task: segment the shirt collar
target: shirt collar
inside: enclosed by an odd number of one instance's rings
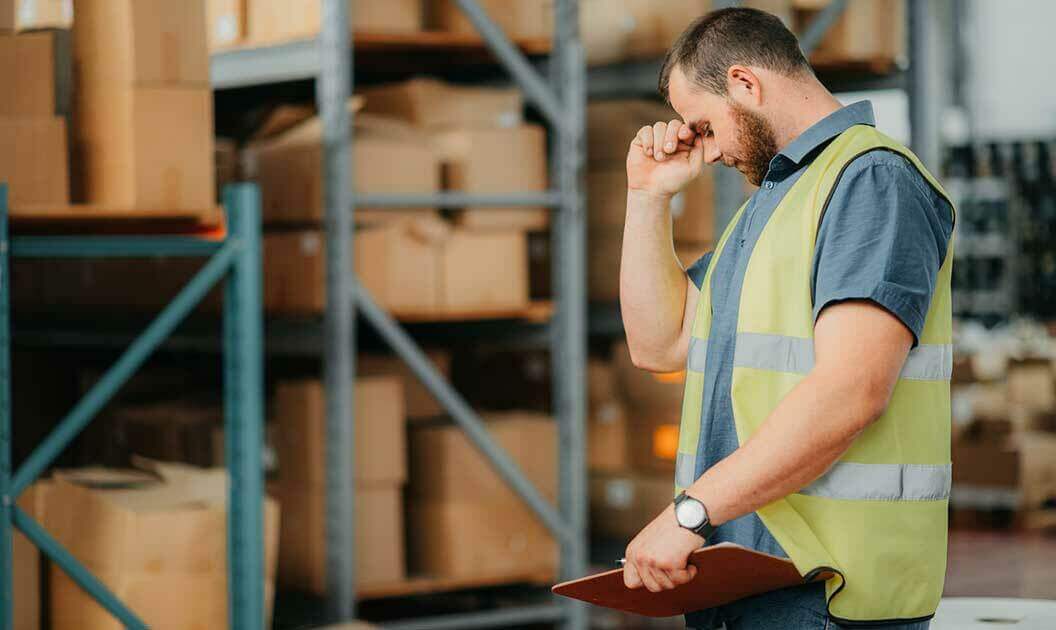
[[[844,107],[830,114],[807,129],[780,151],[778,155],[783,156],[797,165],[812,151],[854,125],[863,124],[875,127],[874,111],[871,101],[863,100]]]

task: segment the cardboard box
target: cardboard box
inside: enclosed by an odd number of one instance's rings
[[[69,200],[69,189],[67,163],[67,141],[65,120],[61,118],[18,118],[0,117],[0,146],[6,147],[0,154],[0,180],[9,184],[9,203],[15,208],[22,204],[66,204]]]
[[[0,116],[29,117],[50,117],[56,115],[56,58],[55,34],[50,32],[36,32],[20,34],[0,34],[0,82],[7,87],[8,98],[0,99]]]
[[[0,31],[17,31],[33,29],[55,28],[66,29],[71,27],[73,14],[72,0],[0,0]]]
[[[527,507],[519,505],[496,509],[488,504],[439,501],[426,498],[409,502],[408,525],[415,534],[409,537],[411,568],[415,573],[446,578],[484,579],[501,576],[525,576],[551,582],[557,570],[559,545]]]
[[[40,592],[41,574],[41,553],[34,544],[15,528],[12,532],[12,546],[13,598],[12,617],[14,630],[41,630],[41,596]],[[39,523],[43,513],[43,507],[50,482],[45,481],[35,483],[24,491],[17,501],[20,508]]]
[[[528,289],[526,239],[523,232],[472,232],[462,229],[451,229],[446,223],[432,216],[361,228],[356,231],[354,246],[355,269],[361,284],[379,304],[398,316],[417,317],[459,313],[475,314],[523,309],[528,303]],[[322,234],[313,230],[266,234],[264,238],[265,306],[269,311],[301,314],[321,312],[325,304],[325,263]]]
[[[480,577],[499,574],[552,573],[557,565],[557,545],[535,515],[503,481],[458,426],[415,427],[411,433],[410,482],[408,486],[408,527],[416,534],[409,539],[412,569],[431,575],[446,577]],[[556,427],[552,419],[539,414],[513,412],[484,415],[490,435],[510,456],[545,497],[554,502],[557,490]]]
[[[431,134],[432,144],[443,165],[444,189],[471,194],[503,194],[513,192],[541,192],[547,190],[547,174],[546,141],[544,129],[536,124],[507,128],[472,128],[447,130]],[[550,209],[545,207],[499,207],[468,207],[457,212],[455,221],[458,225],[473,229],[500,229],[543,230],[549,226]]]
[[[625,407],[619,400],[612,399],[605,402],[591,403],[589,408],[588,427],[588,467],[590,471],[607,471],[611,472],[627,470],[631,464],[629,453],[630,428]]]
[[[408,420],[432,418],[446,413],[433,396],[413,373],[408,365],[398,357],[378,355],[361,355],[356,358],[356,373],[364,377],[375,376],[388,376],[398,378],[402,384],[405,412]],[[446,379],[450,379],[451,369],[451,356],[447,351],[428,349],[425,354],[442,376]]]
[[[356,270],[362,284],[379,304],[394,312],[422,312],[438,308],[439,280],[437,245],[419,239],[408,225],[403,223],[357,230],[353,247]],[[263,240],[264,256],[264,303],[267,312],[302,315],[323,312],[326,302],[324,234],[317,230],[266,233]]]
[[[690,182],[683,190],[673,197],[669,205],[675,243],[711,243],[714,239],[714,189],[713,172],[706,168],[700,176]],[[623,229],[627,208],[627,183],[625,166],[588,171],[587,177],[588,228],[593,231],[614,231]]]
[[[321,595],[326,594],[326,487],[283,482],[276,487],[282,510],[282,523],[279,548],[279,583],[289,588]],[[406,578],[402,492],[398,484],[356,485],[354,516],[357,584],[361,587],[396,582]]]
[[[885,60],[898,60],[906,55],[905,0],[871,0],[867,2],[849,2],[842,15],[828,32],[811,55],[811,63],[825,62],[830,63]],[[817,10],[795,10],[795,20],[799,26],[796,32],[801,32],[817,14]]]
[[[612,351],[617,380],[626,400],[632,408],[632,412],[643,411],[649,414],[658,414],[665,411],[680,415],[684,386],[684,372],[654,373],[638,368],[633,364],[626,341],[621,340],[613,344]]]
[[[205,1],[175,2],[168,0],[74,0],[76,26],[73,37],[74,64],[78,92],[97,88],[109,90],[114,87],[147,86],[157,87],[174,86],[210,88]]]
[[[624,473],[611,475],[605,474],[592,474],[590,478],[590,522],[592,532],[598,535],[630,541],[643,528],[672,503],[674,496],[674,482],[672,476],[651,474],[641,475]]]
[[[246,28],[246,0],[207,0],[207,33],[209,50],[218,50],[239,44],[245,36]]]
[[[320,29],[321,6],[319,0],[247,0],[247,33],[250,45],[259,45],[317,37]],[[421,30],[423,18],[420,0],[359,0],[350,4],[349,26],[359,33],[413,33]]]
[[[162,477],[107,469],[88,469],[58,472],[45,504],[44,527],[69,551],[148,624],[156,628],[227,627],[226,548],[226,514],[227,480],[225,471],[160,464],[155,471]],[[118,623],[53,565],[51,575],[51,617],[53,629],[120,629]],[[264,508],[265,572],[266,606],[270,607],[277,556],[279,510],[276,502],[266,499]]]
[[[74,178],[78,201],[124,207],[161,210],[210,208],[215,205],[215,173],[213,161],[213,95],[208,87],[132,87],[101,85],[79,93],[74,125]]]
[[[1041,508],[1056,500],[1056,436],[1046,432],[1024,431],[1008,439],[960,439],[952,446],[953,480],[951,503],[954,507],[987,508],[1006,508],[1028,510]]]
[[[793,15],[794,3],[800,0],[745,0],[741,5],[765,11],[778,17],[790,29],[796,29],[796,22]],[[792,30],[797,33],[802,32],[801,30]],[[827,4],[827,0],[823,0]]]
[[[405,420],[402,386],[396,377],[370,377],[358,379],[354,390],[355,460],[354,481],[363,484],[403,484],[407,476]],[[326,406],[323,385],[319,380],[283,381],[276,386],[275,413],[278,430],[277,447],[280,479],[305,485],[325,485],[327,456]]]
[[[520,90],[512,88],[489,88],[460,86],[429,78],[415,78],[407,81],[359,90],[359,94],[365,98],[363,112],[399,118],[418,126],[436,128],[517,127],[523,124],[523,96]]]
[[[412,427],[409,437],[410,452],[408,494],[413,499],[425,499],[452,503],[512,506],[524,503],[498,475],[461,429],[453,424]],[[555,421],[546,415],[530,412],[486,412],[483,417],[494,441],[504,448],[545,497],[555,501],[557,489],[557,434]]]
[[[652,1],[661,6],[651,10],[642,0],[583,0],[580,5],[581,36],[588,64],[593,65],[618,62],[633,52],[657,54],[661,52],[657,43],[659,23],[653,17],[665,9],[670,13],[671,4],[683,4],[675,0]],[[481,6],[512,40],[530,40],[549,39],[553,33],[554,5],[553,0],[479,0]],[[431,4],[430,21],[433,27],[443,31],[479,37],[476,30],[452,0],[433,0]],[[640,44],[644,40],[649,44],[644,47]]]
[[[312,118],[267,141],[253,144],[249,149],[261,189],[264,221],[271,224],[321,222],[324,217],[322,162],[322,127],[319,118]],[[383,193],[426,194],[438,192],[441,186],[440,162],[434,152],[413,128],[396,120],[363,114],[355,117],[350,178],[357,193]],[[432,208],[409,208],[398,211],[357,206],[355,216],[358,224],[382,222],[388,217],[413,215]]]

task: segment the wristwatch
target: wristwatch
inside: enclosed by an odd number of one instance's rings
[[[675,516],[679,526],[692,531],[706,540],[717,528],[711,524],[704,503],[688,495],[683,491],[674,499],[674,508]]]

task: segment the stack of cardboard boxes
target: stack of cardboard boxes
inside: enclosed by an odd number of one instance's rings
[[[971,369],[971,359],[958,361],[951,390],[953,407],[954,432],[952,453],[953,465],[953,484],[951,498],[954,526],[990,526],[1011,524],[1030,528],[1046,526],[1056,522],[1056,448],[1056,374],[1051,360],[1044,358],[1024,358],[1009,362],[1005,370]]]
[[[37,16],[30,10],[37,5],[19,4],[13,0],[0,0],[0,82],[7,86],[6,95],[0,104],[0,181],[8,185],[9,204],[16,209],[21,206],[39,204],[65,205],[69,199],[67,156],[66,88],[69,82],[62,75],[68,55],[68,32],[49,30],[17,32],[18,28],[38,27],[40,23],[27,19]]]
[[[626,160],[631,142],[642,127],[681,118],[672,110],[658,102],[643,100],[614,100],[591,103],[587,111],[588,170],[587,177],[588,235],[588,280],[590,299],[596,301],[613,301],[619,299],[619,274],[624,223],[627,200]],[[713,191],[713,173],[706,167],[702,174],[688,184],[684,190],[673,198],[670,205],[676,251],[683,265],[688,266],[709,249],[714,236]]]
[[[884,69],[890,64],[903,59],[906,51],[906,13],[905,0],[870,0],[865,2],[857,1],[848,2],[843,13],[812,53],[810,62],[827,65],[853,63],[873,63]],[[791,0],[797,33],[801,33],[825,6],[829,5],[829,0]]]
[[[546,189],[545,138],[541,127],[523,124],[521,95],[515,90],[458,87],[430,79],[414,79],[408,82],[368,89],[363,92],[364,111],[355,115],[351,178],[356,192],[376,194],[428,194],[445,190],[473,194],[501,192],[538,192]],[[477,208],[456,210],[442,216],[435,207],[412,207],[395,210],[357,206],[354,263],[360,283],[383,306],[399,317],[474,316],[523,310],[529,302],[527,230],[544,228],[549,222],[545,208]],[[261,185],[266,223],[271,228],[265,235],[265,306],[272,312],[294,314],[319,313],[326,301],[324,239],[319,227],[305,229],[303,225],[318,225],[323,217],[322,139],[319,119],[311,118],[273,137],[249,146],[248,159]]]
[[[205,26],[205,0],[173,3],[166,0],[76,0],[73,39],[75,100],[73,134],[73,177],[76,200],[113,207],[152,210],[199,210],[214,207],[213,116]]]
[[[633,366],[626,342],[620,341],[613,345],[611,362],[591,360],[588,373],[589,396],[588,449],[591,474],[591,523],[593,532],[606,537],[629,540],[671,501],[673,494],[674,463],[677,446],[684,373],[657,374]]]
[[[224,469],[205,469],[153,462],[149,473],[111,469],[82,469],[57,472],[48,484],[38,484],[45,496],[37,511],[46,530],[149,626],[176,628],[227,628],[227,597],[226,528],[228,483]],[[104,630],[120,628],[120,624],[54,564],[50,573],[50,616],[53,629]],[[273,600],[279,521],[278,506],[269,498],[264,504],[264,569],[265,615],[269,619]]]
[[[413,427],[410,439],[410,477],[407,506],[411,568],[415,573],[442,578],[488,581],[498,579],[552,580],[558,563],[558,546],[552,535],[533,512],[500,477],[459,427],[443,422]],[[512,411],[484,413],[486,425],[496,443],[505,449],[529,480],[553,505],[557,496],[557,430],[552,418],[533,412]]]
[[[366,589],[402,581],[406,576],[403,517],[403,486],[407,479],[405,398],[400,380],[392,376],[360,378],[355,389],[355,533],[356,573],[360,588]],[[279,499],[283,512],[279,554],[279,582],[292,589],[325,594],[327,582],[326,476],[327,446],[324,390],[319,380],[302,380],[278,383],[274,411],[277,426],[278,480],[271,489]]]
[[[68,29],[72,22],[73,9],[71,0],[1,0],[0,5],[0,31],[16,31],[53,28],[60,29]]]

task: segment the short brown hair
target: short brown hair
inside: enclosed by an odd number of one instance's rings
[[[756,66],[791,76],[799,76],[813,72],[801,50],[796,36],[775,16],[764,11],[750,8],[727,8],[710,12],[694,20],[677,39],[666,53],[660,74],[658,88],[662,97],[669,103],[669,90],[670,74],[674,67],[680,67],[690,81],[704,89],[719,95],[727,94],[727,70],[734,65]]]

